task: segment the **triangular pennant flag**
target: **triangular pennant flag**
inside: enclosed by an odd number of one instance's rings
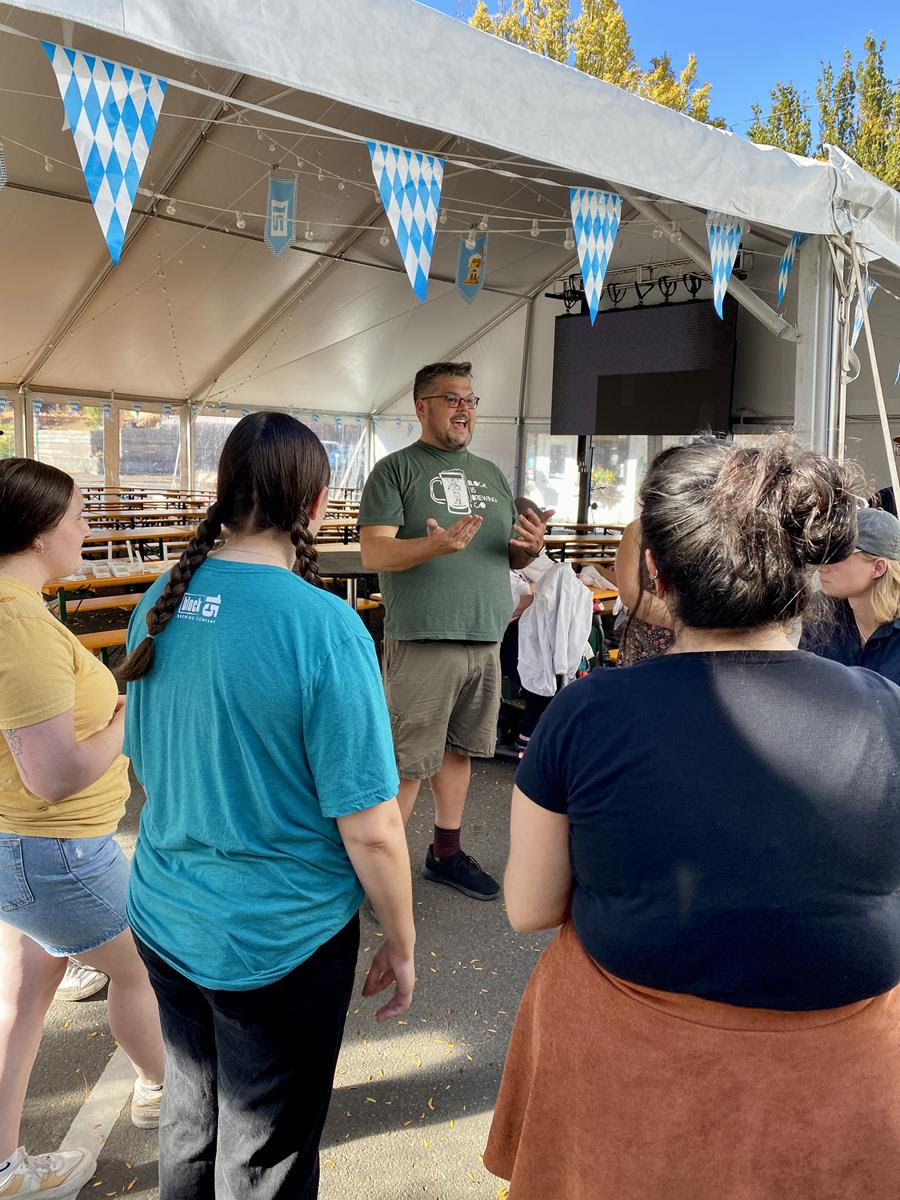
[[[605,274],[617,235],[624,199],[618,194],[597,190],[572,188],[569,193],[573,229],[581,267],[582,280],[593,326],[599,307]]]
[[[276,256],[280,256],[291,243],[293,239],[297,183],[297,175],[293,173],[273,173],[269,175],[264,240]]]
[[[4,147],[0,144],[0,189],[7,183],[8,178]]]
[[[854,314],[854,321],[850,344],[850,349],[854,348],[864,323],[863,312],[863,308],[860,303],[860,298],[857,297]],[[866,279],[864,282],[864,304],[866,309],[868,308],[877,285],[874,280]]]
[[[778,293],[777,304],[780,308],[783,301],[788,281],[794,265],[796,251],[805,236],[799,233],[793,233],[779,263],[778,274]]]
[[[167,86],[166,80],[151,74],[47,42],[42,42],[53,68],[92,202],[114,264],[119,261],[125,237],[125,232],[156,129]]]
[[[483,234],[477,237],[469,235],[461,239],[455,284],[458,290],[467,302],[472,302],[481,290],[484,282],[486,261],[487,235]]]
[[[444,167],[442,159],[410,151],[385,143],[368,142],[373,174],[400,253],[415,294],[421,301],[425,302],[439,206]]]
[[[721,212],[709,211],[706,219],[712,278],[714,289],[714,305],[719,318],[723,317],[723,302],[731,276],[735,260],[743,238],[750,228],[737,218]]]

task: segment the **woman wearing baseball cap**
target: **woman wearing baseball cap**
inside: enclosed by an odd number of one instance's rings
[[[869,508],[859,511],[857,544],[853,553],[841,561],[821,566],[819,572],[823,593],[835,600],[833,620],[828,622],[828,628],[813,632],[804,642],[805,647],[823,656],[850,665],[866,667],[900,685],[900,519],[885,510]]]

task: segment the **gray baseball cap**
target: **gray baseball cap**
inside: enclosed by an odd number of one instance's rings
[[[882,509],[866,508],[858,511],[858,526],[857,549],[873,555],[900,561],[900,520],[892,514]]]

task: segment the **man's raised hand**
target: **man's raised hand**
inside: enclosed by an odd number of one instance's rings
[[[479,516],[468,515],[461,518],[448,528],[444,530],[433,517],[426,520],[426,533],[434,555],[449,554],[465,549],[480,528],[483,518]]]

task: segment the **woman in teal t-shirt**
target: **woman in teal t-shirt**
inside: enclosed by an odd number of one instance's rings
[[[389,724],[372,641],[354,610],[320,587],[313,541],[325,512],[330,467],[323,446],[309,429],[287,414],[261,412],[240,420],[225,444],[219,464],[217,498],[176,566],[150,589],[132,618],[123,675],[130,682],[125,743],[147,795],[131,876],[128,915],[160,1005],[168,1073],[160,1141],[160,1195],[166,1200],[204,1200],[224,1193],[262,1200],[312,1200],[318,1192],[318,1151],[353,982],[359,940],[358,911],[365,887],[386,936],[363,986],[367,996],[394,984],[394,996],[377,1014],[383,1021],[408,1009],[414,983],[411,883]]]

